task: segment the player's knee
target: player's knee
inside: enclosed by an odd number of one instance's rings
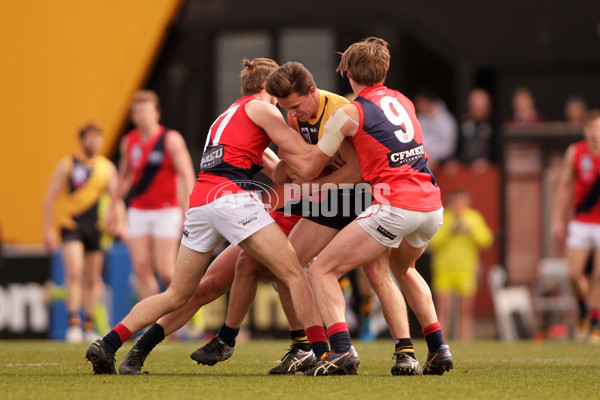
[[[208,278],[209,279],[203,278],[198,288],[193,295],[190,300],[190,302],[199,307],[209,303],[220,297],[228,291],[231,285],[227,285],[223,280]]]

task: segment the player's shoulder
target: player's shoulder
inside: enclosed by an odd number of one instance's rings
[[[344,105],[349,103],[349,101],[344,97],[335,93],[330,92],[326,90],[320,89],[319,90],[320,94],[329,101],[328,102],[328,103],[332,109],[336,109],[343,106]]]

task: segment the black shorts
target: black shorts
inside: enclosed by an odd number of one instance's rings
[[[79,241],[83,243],[85,251],[96,251],[101,249],[100,244],[101,232],[94,228],[90,228],[84,229],[80,227],[73,230],[64,228],[61,228],[61,236],[63,242],[74,241]]]
[[[320,201],[312,201],[308,198],[304,198],[296,202],[289,202],[282,208],[276,211],[300,216],[321,225],[338,230],[341,230],[352,222],[361,213],[372,204],[372,197],[369,192],[359,191],[351,190],[335,190],[327,191],[325,196],[322,196]]]

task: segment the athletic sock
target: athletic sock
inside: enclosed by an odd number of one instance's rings
[[[591,308],[589,312],[590,326],[591,329],[596,329],[600,328],[600,309]]]
[[[331,346],[334,352],[341,354],[349,351],[352,344],[348,326],[346,322],[339,322],[334,324],[327,328],[327,334],[330,340]]]
[[[234,347],[235,345],[235,340],[240,330],[240,328],[234,328],[228,327],[224,322],[218,333],[219,338],[230,347]]]
[[[431,353],[436,352],[439,348],[439,347],[445,343],[442,331],[439,322],[437,322],[423,328],[422,332],[425,336],[426,344],[427,342],[428,352]]]
[[[583,298],[578,298],[579,314],[579,319],[581,320],[587,318],[589,312],[587,300],[584,296]]]
[[[123,325],[119,323],[114,329],[110,332],[102,339],[104,343],[106,351],[110,353],[115,353],[122,345],[126,341],[131,337],[131,332],[128,328]]]
[[[300,329],[301,330],[294,330],[290,331],[290,336],[292,344],[292,347],[294,347],[304,351],[309,351],[311,348],[310,343],[308,339],[304,330]]]
[[[135,346],[138,350],[146,354],[150,353],[156,345],[160,343],[165,337],[164,329],[160,324],[154,323],[140,338],[137,342]]]
[[[412,338],[399,338],[394,340],[395,346],[395,353],[399,354],[403,353],[408,355],[414,359],[416,359],[414,349],[413,343],[411,339]]]
[[[95,325],[93,322],[92,316],[88,315],[85,315],[84,318],[84,330],[87,332],[93,331],[95,327]]]
[[[71,326],[79,326],[81,322],[79,317],[78,313],[74,312],[68,314],[68,325]]]
[[[321,325],[316,325],[310,327],[305,330],[306,334],[311,347],[317,359],[320,359],[323,354],[329,352],[329,346],[327,340],[327,336],[324,327]]]

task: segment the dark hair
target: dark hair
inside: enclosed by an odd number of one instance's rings
[[[94,131],[102,133],[102,130],[99,125],[98,125],[93,122],[89,122],[82,126],[79,130],[79,139],[83,139],[87,132]]]
[[[272,96],[279,98],[288,98],[293,92],[301,96],[305,96],[309,94],[312,87],[316,87],[313,76],[307,68],[302,64],[298,62],[288,62],[278,68],[269,75],[266,84],[266,92]]]
[[[245,96],[249,96],[261,92],[261,91],[266,80],[270,73],[274,71],[279,66],[276,62],[267,58],[256,58],[252,60],[244,59],[243,64],[244,67],[241,73],[241,93]]]

